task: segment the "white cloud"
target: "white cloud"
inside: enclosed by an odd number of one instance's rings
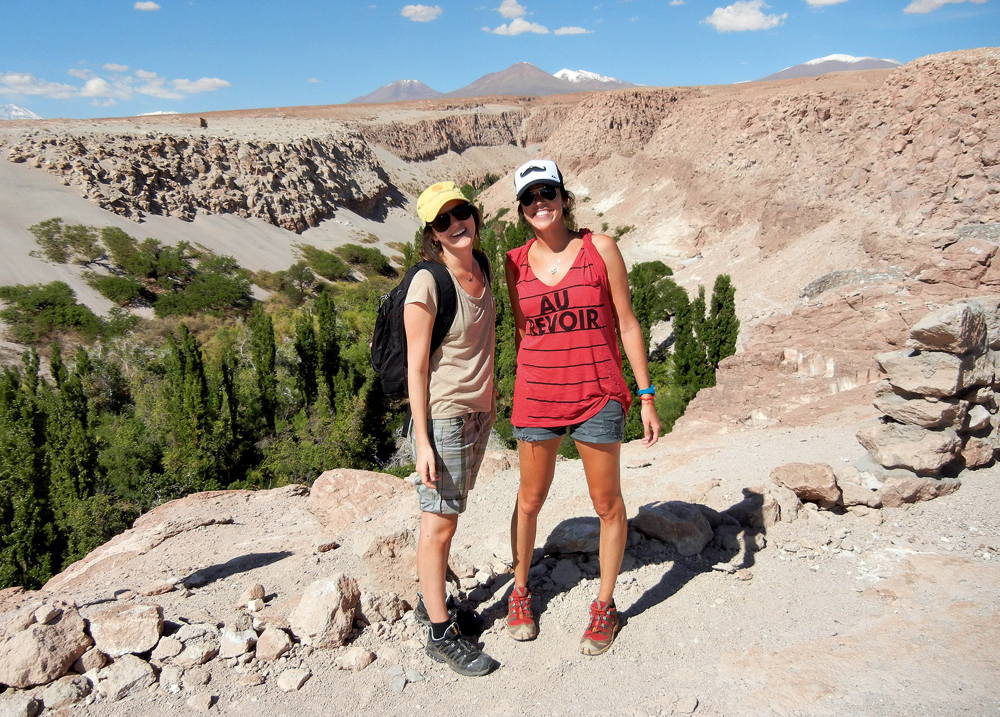
[[[565,27],[559,28],[554,31],[554,35],[566,35],[587,34],[591,34],[594,32],[580,27],[570,26],[572,27]]]
[[[503,17],[511,20],[524,17],[527,13],[527,9],[516,1],[518,0],[503,0],[499,8],[495,8],[501,15]]]
[[[711,16],[702,21],[713,26],[718,32],[766,30],[782,24],[787,17],[787,12],[780,15],[765,15],[761,9],[769,7],[763,0],[739,0],[728,7],[715,9]]]
[[[119,73],[127,71],[130,68],[126,65],[124,65],[113,63],[108,63],[102,66],[107,71]]]
[[[111,100],[127,100],[131,98],[132,94],[132,90],[130,86],[130,80],[123,80],[110,83],[102,78],[95,77],[88,80],[80,91],[80,96],[84,97],[108,99]],[[101,106],[109,106],[105,104]]]
[[[923,14],[935,11],[947,4],[959,4],[965,2],[966,0],[912,0],[910,4],[904,8],[904,13],[917,14]],[[983,4],[987,0],[967,0],[976,4]]]
[[[842,3],[848,0],[805,0],[811,6],[828,6]]]
[[[174,88],[179,91],[191,94],[218,90],[218,89],[231,86],[230,82],[217,78],[212,78],[205,77],[193,82],[186,79],[178,79],[173,81]]]
[[[42,96],[52,99],[64,99],[76,96],[79,89],[72,85],[43,81],[30,74],[7,73],[0,76],[0,95],[23,95]]]
[[[134,9],[142,11],[155,11],[160,9],[160,5],[151,1],[142,1],[134,3]]]
[[[503,24],[493,30],[494,34],[510,36],[515,36],[526,32],[530,32],[538,34],[548,34],[549,30],[545,27],[537,23],[530,23],[520,18],[511,21],[509,25]]]
[[[311,78],[307,80],[307,82],[312,83],[318,83],[322,82],[318,79],[316,78]]]
[[[671,6],[679,6],[684,4],[684,0],[670,0],[672,1],[668,4]]]
[[[182,99],[183,95],[175,91],[168,89],[165,85],[167,79],[156,75],[158,74],[139,70],[135,73],[146,82],[142,85],[138,87],[134,90],[140,94],[156,97],[162,99]]]
[[[67,71],[67,74],[74,77],[85,80],[89,79],[93,74],[92,70],[86,69],[78,69],[74,68]]]
[[[429,22],[434,20],[441,15],[443,9],[439,6],[411,5],[406,5],[401,12],[402,16],[406,17],[416,22]]]

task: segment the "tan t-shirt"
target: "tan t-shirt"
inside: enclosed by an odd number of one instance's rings
[[[451,418],[473,412],[488,412],[492,410],[495,338],[495,307],[490,287],[487,283],[482,294],[479,298],[470,296],[460,285],[455,276],[449,271],[457,296],[455,318],[440,347],[431,354],[429,364],[430,378],[428,387],[429,401],[429,417],[434,418]],[[436,284],[433,275],[427,270],[418,271],[411,283],[404,303],[422,303],[435,315],[438,301]]]

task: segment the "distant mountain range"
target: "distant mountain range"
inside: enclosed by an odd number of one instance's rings
[[[779,72],[763,77],[759,81],[813,77],[832,72],[883,69],[889,69],[899,67],[904,63],[889,59],[879,59],[871,57],[855,57],[843,54],[834,54],[787,68]]]
[[[0,105],[0,120],[34,120],[43,119],[42,117],[31,111],[21,107],[11,104]]]
[[[486,75],[466,86],[449,93],[439,93],[418,80],[402,80],[394,82],[362,97],[354,99],[349,103],[376,103],[426,99],[472,97],[495,95],[523,95],[542,96],[587,91],[598,91],[636,87],[637,85],[613,78],[581,70],[575,71],[564,69],[552,75],[529,63],[523,62],[515,64],[503,71]]]

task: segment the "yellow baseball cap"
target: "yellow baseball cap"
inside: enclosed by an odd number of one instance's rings
[[[434,221],[443,206],[452,200],[468,201],[464,194],[457,188],[454,182],[447,181],[434,184],[425,190],[419,197],[417,201],[417,211],[418,215],[425,225]]]

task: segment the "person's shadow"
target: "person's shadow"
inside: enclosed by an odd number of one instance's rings
[[[765,531],[762,494],[743,489],[743,500],[720,512],[703,505],[671,501],[675,507],[699,510],[707,520],[714,537],[696,555],[684,556],[670,543],[634,530],[630,519],[629,537],[620,577],[649,565],[669,565],[656,585],[649,588],[627,608],[618,612],[622,630],[630,619],[639,615],[667,600],[698,575],[716,570],[732,573],[754,566],[754,552],[763,546]],[[549,602],[559,594],[567,592],[584,579],[600,577],[597,559],[598,519],[575,517],[562,522],[551,532],[545,548],[535,548],[529,582],[536,620],[542,625]],[[477,610],[481,629],[485,630],[499,620],[506,620],[508,596],[513,588],[513,574],[497,576],[485,596],[472,594],[464,601],[465,607]],[[581,540],[557,553],[559,542],[552,537],[568,532],[585,533],[589,524],[592,540]],[[558,565],[566,558],[572,562],[579,576],[570,568]],[[562,575],[553,580],[554,568],[562,568]]]

